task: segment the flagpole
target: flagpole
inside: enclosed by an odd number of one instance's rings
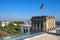
[[[42,1],[42,3],[40,7],[41,13],[42,11],[42,16],[44,16],[44,4],[43,0]]]
[[[42,16],[44,16],[44,0],[42,0],[43,6],[42,12]]]
[[[42,16],[44,16],[44,9],[42,9]]]

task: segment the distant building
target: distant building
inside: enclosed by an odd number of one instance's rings
[[[24,33],[28,33],[29,35],[31,27],[31,22],[29,21],[24,21],[24,24],[21,24],[21,32]]]
[[[1,23],[2,27],[7,26],[8,26],[9,22],[10,21],[2,21],[2,25]]]
[[[7,27],[10,22],[8,21],[7,21],[6,20],[5,24]]]
[[[4,27],[6,23],[2,21],[2,27]]]
[[[2,26],[2,21],[0,21],[0,26]]]
[[[13,23],[13,25],[17,26],[17,23]]]
[[[31,22],[32,22],[32,26],[31,31],[50,31],[55,30],[56,26],[55,28],[55,17],[53,16],[34,16],[36,17],[32,17]]]

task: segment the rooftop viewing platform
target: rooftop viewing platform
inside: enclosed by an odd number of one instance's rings
[[[36,39],[41,40],[45,40],[43,39],[48,40],[58,40],[59,39],[60,40],[60,35],[59,37],[60,33],[59,35],[55,32],[57,31],[52,30],[54,31],[46,32],[32,32],[28,34],[28,33],[23,34],[19,34],[10,36],[4,37],[0,37],[1,40],[38,40]],[[60,28],[56,28],[59,29],[60,31]]]
[[[0,0],[0,40],[60,40],[60,17],[59,19],[60,15],[60,0]]]

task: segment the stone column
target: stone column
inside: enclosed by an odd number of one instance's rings
[[[39,23],[39,30],[41,30],[41,23]]]
[[[36,24],[36,31],[37,29],[38,27],[36,22]]]
[[[56,30],[55,19],[54,21],[54,30]]]
[[[34,24],[32,24],[32,29],[34,29]]]
[[[25,34],[27,29],[25,26]]]
[[[28,34],[30,34],[30,27],[28,27]]]
[[[46,27],[45,22],[45,20],[43,23],[43,31],[45,31],[45,25]]]
[[[21,32],[24,33],[24,29],[22,25],[21,28]]]

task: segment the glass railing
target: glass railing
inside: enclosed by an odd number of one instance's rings
[[[20,35],[22,34],[18,34],[16,35],[5,37],[0,37],[0,40],[10,40],[23,36],[25,34]]]
[[[56,28],[60,28],[60,25],[56,25]]]
[[[32,33],[29,34],[25,33],[26,34],[19,34],[11,36],[5,37],[0,37],[0,40],[12,40],[18,38],[20,39],[28,37],[33,36],[36,34],[37,35],[37,33],[39,34],[40,34],[40,32],[34,33],[30,34]],[[41,34],[43,34],[42,32]]]

